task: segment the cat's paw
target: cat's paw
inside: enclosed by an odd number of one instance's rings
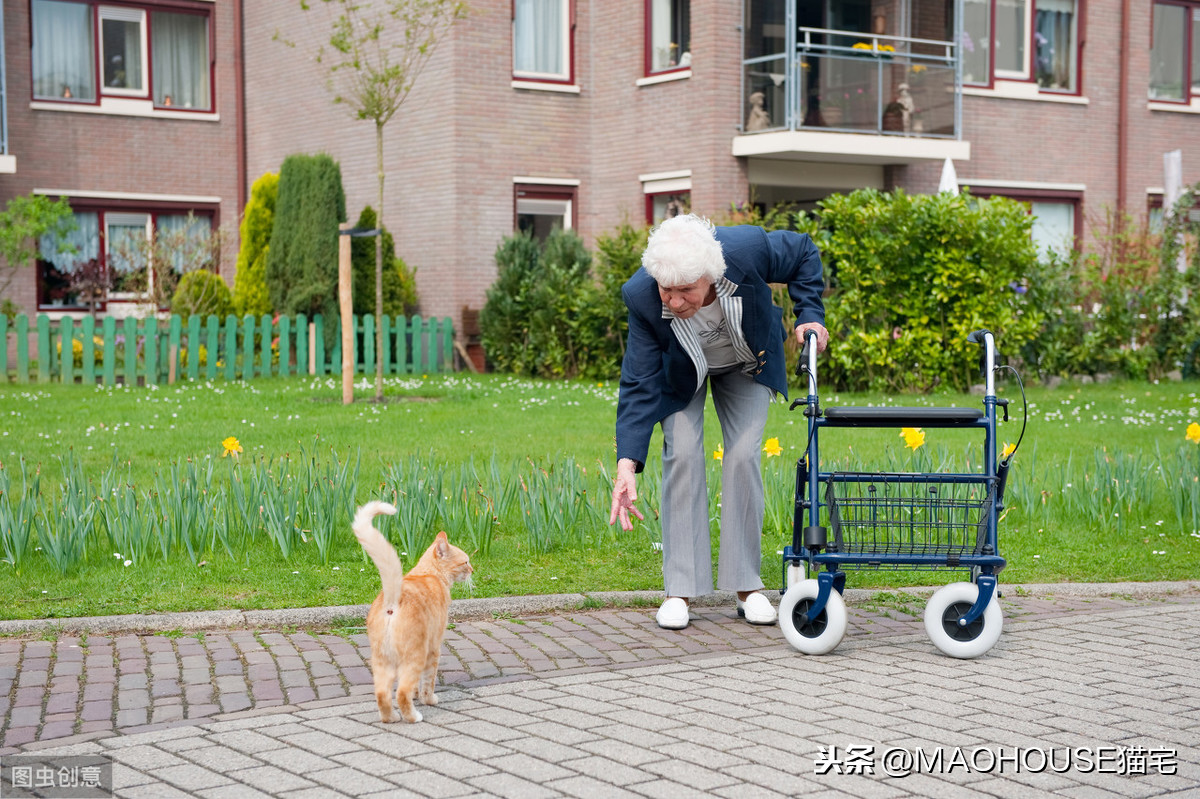
[[[423,721],[423,716],[419,711],[414,708],[411,713],[411,715],[405,715],[405,721],[412,723],[417,723]]]
[[[432,692],[422,698],[422,702],[428,706],[433,706],[437,705],[439,701],[437,695]]]

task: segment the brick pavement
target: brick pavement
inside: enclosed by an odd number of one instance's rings
[[[1200,790],[1200,592],[1190,583],[1183,592],[1146,596],[1005,592],[1005,633],[990,654],[972,662],[945,658],[929,644],[919,620],[923,599],[851,602],[848,636],[832,655],[808,659],[789,649],[777,627],[752,627],[737,619],[730,607],[701,607],[691,628],[674,634],[656,628],[652,608],[579,610],[458,621],[447,634],[441,677],[442,703],[419,725],[379,725],[370,690],[365,634],[356,630],[211,630],[190,634],[78,634],[47,641],[35,636],[0,638],[0,754],[104,754],[115,759],[119,796],[399,796],[762,796],[822,793],[832,796],[978,795],[1149,796]],[[963,770],[896,779],[877,774],[816,774],[822,746],[921,747],[1128,747],[1173,751],[1177,773],[1115,774],[1096,770],[998,775]]]

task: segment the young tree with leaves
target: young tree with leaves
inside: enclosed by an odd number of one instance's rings
[[[346,104],[357,119],[374,121],[376,145],[378,188],[378,216],[381,228],[384,217],[384,176],[383,129],[403,104],[438,43],[456,21],[465,17],[467,5],[459,0],[322,0],[321,4],[328,11],[331,25],[328,43],[320,47],[315,60],[328,71],[335,104]],[[377,318],[382,317],[384,260],[382,238],[376,235],[375,305]],[[376,401],[382,400],[383,360],[376,359]],[[382,352],[382,326],[376,325],[376,352]],[[302,9],[309,11],[316,5],[310,0],[298,0]]]
[[[57,233],[60,239],[73,230],[75,224],[72,210],[66,197],[56,200],[40,195],[17,196],[9,200],[0,215],[0,257],[4,262],[4,268],[0,275],[0,312],[6,313],[15,312],[16,307],[10,298],[6,296],[18,270],[27,266],[31,260],[39,254],[39,239],[47,233]]]

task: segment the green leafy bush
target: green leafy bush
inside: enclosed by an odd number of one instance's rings
[[[215,315],[222,320],[234,310],[233,297],[224,280],[218,275],[210,271],[201,269],[187,273],[180,278],[171,301],[171,312],[180,316],[182,324],[186,326],[191,315],[198,315],[205,319],[210,315]]]
[[[598,304],[599,292],[590,271],[591,257],[576,233],[555,229],[542,246],[527,233],[519,233],[502,241],[497,251],[498,279],[490,288],[480,318],[483,345],[496,369],[531,376],[562,377],[611,375],[614,339],[609,333],[613,320],[603,317]]]
[[[826,381],[843,390],[929,391],[935,387],[962,391],[978,380],[976,345],[965,341],[969,331],[991,328],[1004,351],[1015,351],[1035,336],[1041,322],[1041,312],[1026,301],[1024,288],[1037,257],[1030,235],[1031,220],[1022,204],[1003,198],[981,199],[965,194],[910,195],[900,191],[888,194],[868,189],[829,197],[820,203],[820,230],[817,237],[830,287],[826,301],[827,324],[834,342],[829,351]]]
[[[326,345],[332,344],[338,316],[338,284],[339,224],[347,218],[340,168],[329,155],[289,155],[281,165],[277,205],[266,264],[266,278],[271,304],[276,312],[287,314],[305,313],[310,318],[319,313],[325,316]]]
[[[246,205],[240,230],[240,247],[237,259],[233,294],[234,312],[239,318],[248,315],[259,316],[272,312],[272,308],[266,281],[266,266],[269,243],[273,228],[278,194],[279,174],[268,172],[256,180],[252,186],[250,197]]]
[[[1123,215],[1107,214],[1088,250],[1067,260],[1039,264],[1037,280],[1031,281],[1030,299],[1046,312],[1046,323],[1024,349],[1022,355],[1043,377],[1110,374],[1141,379],[1160,379],[1176,369],[1191,373],[1190,362],[1200,331],[1200,253],[1196,246],[1199,224],[1188,221],[1187,212],[1194,206],[1195,187],[1184,193],[1161,232]]]
[[[622,285],[641,267],[641,257],[646,245],[650,228],[646,226],[636,228],[626,221],[612,233],[599,235],[596,240],[597,253],[596,264],[598,287],[595,309],[600,318],[607,323],[607,347],[604,353],[604,363],[597,363],[598,376],[614,378],[619,377],[628,325],[627,312],[621,292]]]
[[[383,268],[383,313],[393,318],[415,312],[418,304],[414,274],[403,260],[396,256],[394,238],[385,228],[382,233]],[[375,237],[356,237],[352,239],[353,301],[353,311],[357,314],[375,314],[376,242]],[[376,228],[377,215],[372,207],[367,206],[360,215],[354,227],[367,230]]]

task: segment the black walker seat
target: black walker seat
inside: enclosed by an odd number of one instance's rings
[[[832,406],[824,409],[824,426],[833,427],[912,427],[949,428],[961,426],[976,426],[985,420],[984,412],[979,408],[957,407],[847,406]]]

